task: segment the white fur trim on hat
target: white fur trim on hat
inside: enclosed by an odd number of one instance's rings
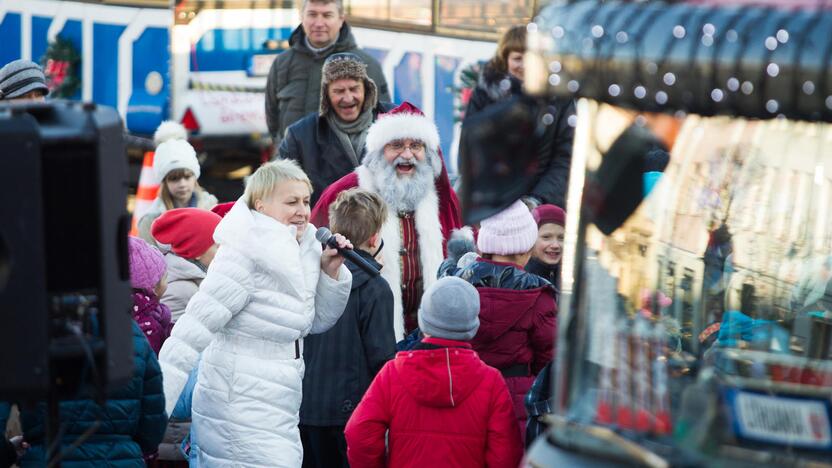
[[[185,139],[176,139],[162,142],[157,148],[154,155],[153,168],[154,174],[158,183],[162,182],[169,172],[176,169],[187,169],[191,171],[197,179],[200,177],[200,166],[194,149]]]
[[[369,128],[365,141],[367,153],[382,150],[387,143],[399,139],[413,139],[422,141],[428,147],[438,151],[440,142],[438,130],[434,122],[422,115],[410,113],[399,113],[387,115],[381,115],[375,123]]]
[[[154,144],[157,146],[164,142],[171,140],[187,140],[187,130],[180,123],[170,120],[161,123],[154,134]]]

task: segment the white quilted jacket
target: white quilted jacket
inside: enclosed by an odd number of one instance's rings
[[[204,350],[193,398],[192,432],[198,444],[200,466],[260,466],[301,467],[302,449],[297,427],[304,367],[302,359],[295,359],[295,342],[310,333],[321,333],[333,326],[343,312],[349,297],[352,277],[348,269],[342,265],[337,281],[320,272],[321,244],[314,239],[315,226],[308,225],[300,244],[295,238],[293,229],[249,208],[239,200],[216,228],[214,239],[220,246],[204,280],[162,348],[159,358],[163,373],[167,412],[170,414],[200,353]]]

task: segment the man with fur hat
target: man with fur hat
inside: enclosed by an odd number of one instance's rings
[[[311,179],[313,186],[311,202],[313,206],[325,188],[357,167],[362,159],[365,141],[368,130],[379,114],[391,110],[394,106],[388,103],[379,103],[376,83],[367,75],[367,66],[357,55],[350,53],[332,54],[326,61],[323,67],[320,91],[320,108],[317,113],[308,115],[288,128],[278,151],[278,158],[296,160]]]
[[[380,115],[366,135],[366,151],[363,161],[354,172],[343,177],[325,190],[313,209],[311,221],[315,226],[327,226],[329,208],[340,192],[357,187],[379,194],[388,206],[388,217],[381,230],[384,247],[381,252],[383,267],[381,275],[386,279],[394,294],[394,330],[397,341],[403,339],[404,333],[417,327],[417,312],[423,291],[435,282],[438,269],[443,260],[446,241],[452,230],[461,227],[458,198],[450,186],[440,151],[438,130],[433,122],[422,114],[419,109],[406,102],[387,113]]]
[[[318,109],[320,96],[318,85],[321,81],[323,62],[333,54],[348,52],[356,55],[367,65],[369,77],[374,81],[378,88],[378,97],[380,101],[387,102],[391,100],[386,81],[380,64],[367,53],[359,49],[345,18],[342,0],[303,0],[301,10],[301,25],[296,28],[289,38],[290,48],[278,55],[271,66],[266,85],[265,107],[268,128],[276,146],[280,143],[288,127],[302,118]]]

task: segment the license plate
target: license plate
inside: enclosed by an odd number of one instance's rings
[[[777,396],[734,390],[729,390],[727,396],[734,418],[734,427],[738,436],[745,439],[795,447],[818,449],[832,449],[832,430],[830,430],[829,403],[825,401]]]

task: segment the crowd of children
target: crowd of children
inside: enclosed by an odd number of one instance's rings
[[[237,202],[218,205],[214,211],[193,206],[199,195],[190,192],[190,202],[162,203],[177,188],[165,181],[157,208],[145,233],[150,242],[129,238],[134,318],[160,360],[164,373],[168,412],[173,416],[158,451],[156,466],[210,465],[226,461],[311,467],[386,466],[516,466],[521,457],[527,417],[526,401],[535,378],[551,362],[556,325],[556,301],[565,214],[558,206],[543,205],[531,210],[520,200],[477,226],[455,232],[448,246],[448,258],[436,274],[441,279],[424,292],[418,316],[418,328],[404,350],[396,354],[393,295],[388,282],[348,261],[342,268],[333,248],[323,251],[309,226],[310,183],[301,169],[291,161],[277,161],[263,165],[248,181],[245,194]],[[356,187],[340,193],[329,208],[329,226],[345,246],[349,238],[356,253],[376,269],[383,270],[381,229],[388,216],[386,202],[376,194]],[[199,174],[198,168],[176,168],[192,163],[190,151],[180,151],[184,163],[165,162],[165,171],[186,170],[190,179]],[[175,138],[159,144],[182,146],[188,142]]]

